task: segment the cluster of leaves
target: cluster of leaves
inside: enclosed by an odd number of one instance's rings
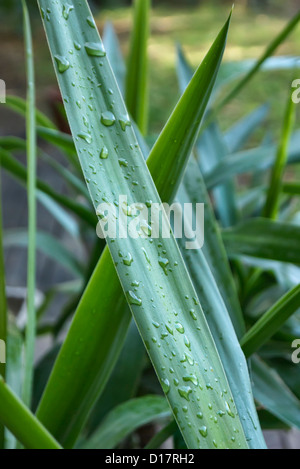
[[[61,1],[38,1],[72,136],[63,133],[45,116],[35,109],[34,76],[29,16],[23,0],[28,80],[28,102],[9,96],[6,105],[27,118],[27,140],[4,136],[0,141],[1,167],[27,187],[29,206],[29,231],[0,231],[0,269],[1,273],[0,338],[7,342],[7,366],[1,365],[0,400],[1,444],[12,449],[19,443],[30,448],[114,448],[125,442],[133,446],[132,435],[144,424],[160,422],[164,428],[147,444],[147,448],[159,447],[168,436],[174,436],[174,447],[205,448],[265,448],[261,428],[300,427],[299,377],[291,360],[291,343],[299,336],[300,265],[298,183],[282,183],[285,167],[300,163],[299,134],[293,130],[295,107],[289,94],[280,145],[268,138],[257,148],[245,149],[247,142],[266,117],[269,108],[262,106],[222,134],[216,119],[225,104],[238,95],[259,69],[294,68],[295,58],[270,58],[274,51],[299,22],[299,13],[270,45],[259,61],[221,64],[230,23],[228,19],[201,65],[194,73],[179,47],[178,52],[178,77],[182,96],[165,127],[155,141],[147,136],[148,96],[147,78],[148,74],[147,45],[149,30],[150,0],[135,0],[135,17],[127,71],[112,24],[106,25],[102,43],[86,0],[71,5]],[[96,208],[101,201],[116,202],[119,194],[126,195],[130,203],[149,202],[205,203],[205,242],[202,250],[186,251],[185,239],[107,239],[107,246],[96,237]],[[26,329],[20,331],[8,316],[2,251],[8,245],[28,246],[28,311]],[[71,272],[75,281],[59,285],[45,293],[44,303],[35,311],[35,248],[41,250]],[[36,230],[36,201],[42,204],[71,237],[89,249],[84,261],[50,234]],[[36,157],[44,159],[69,186],[69,194],[63,195],[36,177]],[[71,298],[53,325],[45,323],[45,315],[55,296],[63,291]],[[52,335],[54,346],[34,369],[33,358],[36,335]],[[60,151],[65,158],[65,166],[58,163],[37,146],[37,135]],[[238,83],[226,97],[222,88],[240,77]],[[15,156],[25,150],[28,158],[26,168]],[[72,318],[62,344],[59,340],[67,322]],[[25,366],[22,366],[22,350],[25,354]]]

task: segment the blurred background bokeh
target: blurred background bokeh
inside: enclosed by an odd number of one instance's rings
[[[152,0],[151,36],[149,44],[150,72],[150,112],[149,131],[153,136],[157,135],[169,116],[179,97],[179,90],[176,72],[176,44],[180,43],[191,65],[195,67],[201,62],[229,13],[233,0]],[[236,0],[224,61],[238,61],[258,58],[273,38],[283,29],[287,22],[300,8],[300,0]],[[219,118],[220,128],[225,129],[242,117],[264,103],[269,103],[270,111],[263,125],[256,131],[248,145],[259,145],[266,137],[277,141],[282,128],[282,123],[287,94],[293,80],[300,77],[300,71],[295,72],[290,70],[270,71],[257,74],[238,97],[223,109]],[[19,0],[0,0],[0,78],[6,82],[7,93],[25,98],[26,93],[25,63],[21,4]],[[32,19],[35,56],[37,100],[38,107],[57,121],[58,88],[43,29],[35,0],[27,0]],[[132,21],[131,0],[90,0],[100,33],[107,21],[112,22],[119,38],[123,53],[127,57]],[[5,229],[27,226],[26,191],[3,171],[3,216]],[[12,299],[24,300],[26,293],[26,251],[13,248],[5,251],[6,272],[12,310]],[[55,263],[39,252],[37,268],[37,283],[39,291],[43,292],[60,282],[72,279],[68,273],[62,271]],[[0,104],[0,135],[10,135],[25,137],[25,124],[23,119]],[[65,234],[60,226],[50,218],[48,213],[39,203],[38,218],[38,228],[53,234],[62,241]],[[300,56],[300,29],[298,26],[276,51],[276,55]],[[38,161],[38,176],[63,194],[66,189],[52,170]],[[299,435],[287,436],[283,433],[277,433],[268,440],[269,447],[299,447]],[[62,298],[55,305],[52,316],[66,300]],[[69,239],[63,239],[70,249],[79,249],[71,244]],[[19,155],[20,161],[26,164],[26,155]],[[61,158],[52,150],[48,153],[55,158]],[[231,81],[229,90],[235,85]],[[21,308],[19,303],[14,310]]]
[[[191,64],[196,67],[201,61],[228,14],[233,0],[153,0],[152,31],[149,47],[150,63],[150,89],[151,99],[150,132],[157,133],[165,122],[178,98],[175,46],[176,42],[181,43]],[[258,57],[263,51],[268,43],[300,7],[300,0],[236,0],[229,40],[224,61],[235,61]],[[242,94],[228,106],[222,114],[221,125],[224,129],[235,120],[264,102],[270,102],[271,110],[266,124],[271,131],[278,134],[282,117],[282,105],[286,95],[287,87],[292,80],[291,71],[266,72],[256,77]],[[21,96],[25,96],[24,63],[24,52],[22,38],[22,20],[20,2],[16,0],[1,0],[0,5],[0,77],[6,81],[8,93]],[[32,13],[35,47],[38,105],[46,112],[51,113],[51,89],[56,82],[35,0],[28,0]],[[132,22],[131,9],[131,0],[92,0],[90,4],[97,19],[97,23],[101,32],[106,21],[112,21],[119,37],[123,51],[126,56]],[[300,33],[299,27],[277,51],[277,55],[299,55]],[[16,126],[16,116],[4,116],[2,111],[0,117],[0,134],[10,133],[12,125]]]

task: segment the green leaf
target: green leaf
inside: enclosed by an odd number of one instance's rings
[[[19,399],[5,383],[3,378],[0,375],[0,420],[16,437],[27,449],[60,449],[59,445],[55,440],[37,419]]]
[[[6,105],[11,109],[24,117],[26,116],[26,113],[27,105],[25,100],[19,97],[13,96],[9,96],[9,94],[6,98]],[[36,124],[40,126],[45,127],[52,129],[55,129],[55,125],[42,113],[40,111],[36,110]]]
[[[181,194],[179,194],[180,202],[204,203],[204,228],[205,230],[204,235],[205,241],[202,249],[211,271],[220,291],[221,295],[229,313],[238,338],[241,338],[245,332],[245,326],[235,284],[222,239],[220,230],[214,214],[209,196],[207,192],[203,178],[196,161],[191,160],[188,165],[181,190]]]
[[[243,60],[230,62],[226,61],[221,65],[219,74],[212,95],[212,101],[216,101],[219,98],[224,86],[250,72],[254,68],[258,61],[251,59]],[[277,56],[268,58],[261,64],[261,71],[289,70],[299,68],[298,56]],[[177,44],[177,75],[181,92],[183,92],[193,75],[194,71],[192,67],[188,61],[180,44]],[[217,113],[214,113],[213,117],[217,117]]]
[[[284,28],[275,38],[268,46],[265,51],[262,55],[244,77],[237,84],[216,106],[213,112],[214,115],[217,115],[222,108],[226,105],[239,94],[242,90],[251,80],[261,68],[265,62],[276,50],[284,41],[297,25],[300,19],[300,12],[298,12]]]
[[[281,190],[282,179],[288,156],[288,149],[291,136],[295,120],[296,106],[292,99],[291,94],[289,90],[288,97],[288,102],[286,108],[284,119],[283,129],[275,163],[272,170],[270,184],[268,189],[265,207],[263,212],[265,217],[268,218],[276,219],[278,215],[279,201]]]
[[[252,364],[252,368],[254,387],[254,395],[257,401],[265,408],[275,416],[290,426],[300,428],[300,402],[285,384],[275,370],[267,366],[267,364],[255,357],[251,360]]]
[[[211,189],[238,174],[241,174],[253,171],[261,171],[270,168],[274,164],[277,148],[273,145],[263,145],[261,147],[244,151],[229,155],[219,163],[220,164],[205,175],[205,181],[208,189]],[[296,131],[291,139],[287,163],[289,164],[300,163],[300,158],[299,143],[300,133]]]
[[[146,362],[146,355],[143,344],[135,324],[132,320],[130,325],[123,349],[103,393],[93,409],[87,426],[89,434],[96,429],[102,420],[112,409],[125,402],[135,397],[136,390],[140,380],[142,372]]]
[[[56,238],[45,232],[37,231],[36,234],[36,248],[58,263],[74,275],[81,277],[83,277],[84,270],[82,266],[73,254],[62,245]],[[28,234],[26,230],[16,229],[4,232],[4,247],[16,246],[27,247],[28,245]]]
[[[246,221],[233,228],[222,231],[223,240],[229,257],[234,258],[241,256],[241,255],[265,259],[275,260],[295,264],[300,264],[300,227],[290,224],[275,222],[267,219],[257,218],[257,219]]]
[[[142,426],[155,421],[170,418],[171,413],[168,403],[164,397],[150,395],[130,400],[111,411],[100,426],[88,440],[81,445],[81,449],[113,449],[125,439],[129,435],[137,429]]]
[[[63,165],[59,163],[50,156],[42,152],[41,158],[58,173],[67,184],[74,190],[76,195],[79,194],[83,196],[89,201],[89,194],[85,184],[82,180],[82,178],[80,178],[76,175],[68,168],[64,167]]]
[[[110,22],[106,22],[103,32],[103,43],[115,76],[119,87],[122,94],[124,97],[126,74],[126,68],[123,57],[119,41],[117,35],[113,26]]]
[[[147,51],[148,39],[150,30],[149,23],[151,0],[134,0],[134,22],[131,39],[129,56],[127,68],[126,83],[126,102],[129,113],[143,134],[147,134],[148,110],[148,56]]]
[[[191,447],[212,447],[214,439],[222,447],[247,447],[241,424],[233,402],[231,415],[235,415],[234,422],[228,413],[221,419],[218,427],[210,422],[210,410],[204,405],[202,426],[207,427],[207,437],[199,436],[199,419],[196,415],[198,407],[197,396],[221,409],[227,406],[221,394],[226,388],[228,400],[232,398],[222,366],[201,308],[196,305],[201,321],[201,343],[209,352],[209,362],[206,366],[213,369],[218,378],[214,395],[185,383],[179,389],[173,385],[173,377],[169,369],[169,358],[176,339],[176,351],[172,363],[179,376],[196,373],[200,385],[205,389],[203,369],[207,360],[199,349],[198,341],[199,333],[196,329],[194,320],[182,312],[194,305],[195,292],[187,273],[176,242],[172,236],[168,239],[156,239],[151,244],[147,238],[107,240],[124,292],[129,300],[131,309],[149,353],[165,389],[187,443]],[[84,47],[86,43],[97,43],[96,50],[103,50],[96,28],[86,26],[90,13],[86,2],[77,3],[67,22],[62,19],[62,2],[51,7],[51,20],[44,23],[52,55],[66,59],[70,66],[63,72],[66,65],[58,69],[60,60],[54,62],[63,96],[68,95],[69,99],[66,108],[72,132],[85,176],[90,181],[89,188],[95,207],[99,202],[99,188],[112,203],[118,194],[126,194],[129,203],[150,200],[154,203],[161,203],[130,125],[122,131],[122,120],[126,112],[119,90],[106,57],[89,56]],[[105,270],[98,283],[90,282],[97,293],[98,302],[90,294],[83,296],[85,320],[75,318],[76,329],[81,322],[81,328],[68,343],[68,350],[78,351],[82,362],[89,358],[89,370],[84,370],[85,375],[94,374],[84,381],[72,354],[73,374],[68,363],[73,384],[62,395],[63,404],[56,394],[63,391],[63,376],[58,377],[57,371],[68,355],[62,350],[38,411],[38,416],[68,446],[73,443],[76,434],[86,416],[80,413],[79,405],[83,405],[83,401],[76,394],[77,405],[70,405],[70,392],[86,392],[85,406],[93,402],[99,391],[94,385],[99,383],[99,367],[96,374],[94,367],[96,360],[99,366],[99,335],[97,341],[96,355],[91,342],[98,321],[106,322],[105,331],[101,331],[107,343],[112,341],[111,333],[113,325],[112,312],[115,308],[116,298],[123,299],[109,274],[115,268],[108,261],[110,254],[105,254],[100,261]],[[195,78],[202,79],[202,74],[214,75],[223,54],[229,24],[228,20]],[[92,111],[84,101],[81,111],[76,104],[81,79],[86,83],[86,103],[93,92]],[[134,175],[127,179],[127,173],[120,167],[115,147],[117,141],[128,162],[128,168],[132,168]],[[190,362],[181,363],[188,352],[184,337],[177,329],[182,330],[178,323],[184,327],[192,349]],[[158,262],[163,249],[169,264],[178,263],[172,272],[164,270]],[[77,40],[83,47],[72,56],[67,53],[72,45],[75,30]],[[120,261],[119,251],[132,254],[133,262],[130,267]],[[162,331],[169,320],[168,326],[174,333],[161,341]],[[104,85],[97,89],[85,79],[95,73],[96,82]],[[108,158],[104,160],[99,159],[99,150],[105,146],[108,150]],[[93,319],[92,334],[87,326],[87,311],[90,311]],[[103,315],[99,316],[99,299],[109,315],[109,320]],[[83,114],[90,124],[90,134],[84,129]],[[59,406],[59,420],[54,418],[52,408]],[[187,408],[187,414],[179,407],[177,413],[178,398]],[[233,424],[239,431],[236,440],[232,441]],[[192,427],[188,429],[183,423],[188,417]],[[161,345],[161,350],[152,342],[153,336]],[[183,142],[178,138],[176,155]],[[84,391],[82,382],[93,385]],[[181,116],[176,122],[178,130],[182,124]],[[116,120],[105,113],[113,110]],[[176,131],[167,127],[166,136]],[[78,350],[78,336],[84,339]],[[41,7],[48,7],[44,0],[39,2]],[[105,288],[103,296],[99,292],[100,285]],[[136,292],[132,283],[139,281]],[[162,286],[162,290],[156,290],[155,284]],[[161,324],[159,328],[154,327],[153,322]],[[110,360],[106,360],[106,366],[111,367]],[[97,268],[94,275],[98,275],[101,270]],[[95,68],[100,59],[102,66]],[[138,185],[131,186],[133,181],[137,181]],[[119,327],[115,334],[123,332]],[[89,344],[87,353],[84,343]],[[202,433],[206,436],[206,430],[201,428]],[[152,302],[148,291],[152,291]],[[56,28],[60,20],[61,28]],[[84,91],[80,88],[80,97]],[[101,376],[101,385],[105,382]],[[102,352],[107,356],[108,350]]]
[[[269,105],[262,105],[236,123],[236,124],[226,131],[224,138],[230,152],[233,153],[239,151],[245,144],[254,132],[262,123],[264,121],[269,110]]]
[[[220,355],[239,414],[242,418],[242,425],[250,448],[265,448],[264,440],[260,429],[252,394],[251,384],[246,361],[235,332],[229,314],[205,257],[203,249],[191,251],[184,248],[186,240],[184,238],[179,240],[183,255],[191,277],[199,297],[211,331]],[[198,176],[194,169],[193,164],[190,164],[184,179],[184,188],[190,188],[190,193],[195,194],[193,180]],[[181,188],[179,192],[181,203],[186,203],[191,201]],[[208,202],[205,206],[206,216],[212,210]],[[228,275],[222,279],[225,286],[228,284]],[[217,265],[219,266],[223,260],[221,256]],[[217,258],[218,252],[214,252],[215,259]],[[185,220],[185,228],[187,225],[188,220]],[[213,222],[211,214],[211,223]]]
[[[294,195],[300,195],[300,183],[294,182],[284,182],[282,186],[282,191],[287,194]]]
[[[36,364],[34,372],[34,379],[33,402],[33,408],[35,411],[42,395],[54,365],[56,359],[62,344],[56,343],[43,357],[40,361]]]
[[[300,401],[300,376],[297,371],[298,367],[298,364],[292,363],[289,356],[287,360],[282,358],[279,360],[271,360],[271,367],[274,367],[280,376],[286,384],[296,396]]]
[[[41,191],[46,194],[64,207],[68,209],[76,215],[83,221],[94,228],[97,220],[95,215],[88,209],[83,205],[65,196],[58,193],[47,184],[37,178],[37,189]],[[4,150],[0,148],[0,162],[3,168],[5,169],[23,184],[26,183],[27,177],[27,171],[25,167],[14,158],[14,157]]]
[[[226,157],[229,152],[220,130],[217,125],[213,123],[202,133],[197,143],[197,152],[199,155],[198,161],[201,170],[204,175],[210,170],[221,162]],[[213,193],[217,212],[223,226],[226,227],[232,226],[236,224],[238,216],[235,200],[235,188],[233,179],[232,181],[227,180],[223,185],[214,188]]]
[[[39,137],[63,151],[65,155],[69,161],[76,170],[80,170],[80,165],[76,156],[76,150],[71,136],[62,132],[58,131],[58,130],[45,127],[37,127],[37,132]]]
[[[44,207],[62,227],[64,229],[74,238],[78,240],[80,236],[80,228],[79,224],[76,219],[65,210],[54,200],[49,196],[41,191],[37,191],[37,199]]]
[[[21,398],[22,393],[23,371],[23,348],[24,342],[23,337],[16,325],[14,321],[10,316],[7,337],[7,355],[6,359],[7,363],[6,375],[5,380],[7,384],[16,395]],[[17,441],[13,434],[6,428],[5,431],[5,449],[17,449]]]
[[[173,419],[171,422],[166,425],[163,429],[156,434],[146,446],[145,449],[149,450],[150,449],[159,449],[166,440],[172,436],[173,436],[176,431],[178,431],[178,427],[175,421]]]
[[[300,307],[300,284],[284,295],[271,309],[270,309],[260,318],[241,340],[241,345],[246,356],[248,357],[258,350],[263,345],[276,333],[292,314],[294,314]]]

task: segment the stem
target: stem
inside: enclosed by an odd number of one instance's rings
[[[288,36],[291,33],[298,23],[300,19],[300,11],[298,14],[291,19],[291,20],[276,38],[271,42],[267,48],[264,53],[242,80],[241,79],[233,89],[216,107],[208,118],[213,120],[218,114],[220,110],[226,106],[229,102],[237,96],[259,70],[267,59],[272,56],[275,51],[279,46]]]
[[[3,242],[2,235],[3,231],[2,222],[2,203],[1,180],[1,171],[0,174],[0,342],[0,374],[5,377],[6,371],[6,363],[1,363],[1,359],[6,358],[2,356],[3,352],[6,354],[7,332],[7,306],[6,302],[5,279],[4,254],[3,249]],[[4,447],[4,434],[5,430],[3,425],[0,424],[0,449]]]
[[[32,38],[29,15],[25,0],[22,0],[24,19],[24,24],[27,70],[27,109],[26,118],[27,140],[27,155],[28,177],[27,182],[28,204],[28,250],[27,283],[27,322],[25,342],[25,369],[23,391],[23,401],[30,407],[31,402],[33,375],[33,371],[35,344],[36,325],[35,308],[36,270],[36,129],[34,72]]]
[[[282,179],[288,155],[288,149],[295,119],[295,104],[292,99],[290,93],[289,94],[288,101],[285,114],[282,135],[276,158],[275,164],[272,171],[270,184],[267,196],[266,204],[264,210],[264,216],[272,219],[276,219],[278,214],[279,201],[282,183]]]

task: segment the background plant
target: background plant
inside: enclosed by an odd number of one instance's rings
[[[259,147],[243,150],[248,139],[266,117],[267,107],[261,107],[222,134],[215,119],[219,102],[234,98],[260,68],[295,67],[295,59],[268,58],[296,25],[300,16],[295,17],[268,49],[258,64],[224,65],[213,88],[225,45],[229,21],[224,27],[195,76],[182,51],[178,48],[178,74],[182,97],[158,139],[142,137],[138,127],[145,133],[147,109],[147,66],[145,41],[141,41],[140,34],[147,29],[149,19],[148,2],[136,1],[137,21],[133,30],[130,56],[139,58],[136,70],[131,66],[126,80],[117,38],[111,25],[107,25],[103,36],[107,57],[99,40],[94,22],[85,2],[73,8],[58,1],[47,11],[47,2],[41,1],[40,6],[73,137],[62,133],[40,111],[35,113],[38,135],[60,149],[65,156],[65,165],[60,165],[38,149],[38,154],[69,184],[69,194],[62,195],[38,179],[36,197],[89,254],[80,259],[48,234],[36,232],[36,245],[73,272],[76,281],[58,286],[47,293],[37,312],[37,334],[49,333],[55,338],[53,347],[36,367],[32,411],[36,408],[38,421],[31,415],[32,441],[25,440],[22,431],[23,421],[16,423],[24,408],[10,390],[0,387],[15,410],[8,419],[4,408],[0,414],[2,421],[28,447],[40,447],[37,435],[56,447],[53,436],[66,448],[76,443],[85,448],[111,448],[119,445],[141,425],[161,419],[168,426],[147,446],[160,445],[167,436],[174,435],[175,447],[265,447],[259,427],[299,426],[299,392],[294,365],[290,361],[290,344],[299,334],[299,228],[297,224],[298,202],[285,186],[282,194],[282,161],[294,165],[299,162],[298,133],[294,133],[288,146],[295,108],[289,105],[284,121],[280,151],[270,138]],[[168,242],[109,243],[111,255],[94,235],[96,220],[90,198],[96,207],[102,197],[110,199],[120,193],[127,193],[131,200],[171,200],[176,196],[180,202],[206,201],[206,241],[203,251],[188,253],[172,239]],[[8,384],[16,390],[24,388],[19,352],[22,335],[12,324],[8,329]],[[8,137],[1,139],[1,165],[22,183],[27,181],[27,171],[13,155],[26,148],[25,140]],[[275,221],[262,217],[267,198],[270,168],[281,177],[275,188],[279,209]],[[50,303],[60,291],[71,292],[70,301],[54,324],[41,322]],[[27,105],[28,145],[35,137],[32,123],[33,95],[29,93],[27,103],[10,96],[7,105],[24,115]],[[10,244],[34,246],[34,238],[19,230],[4,234],[4,246]],[[138,108],[131,104],[132,128],[119,92],[120,88],[131,103],[132,90],[139,90],[136,101],[145,105]],[[254,396],[259,405],[259,423],[251,394],[248,370],[238,339],[251,363]],[[62,347],[57,339],[64,325],[76,312]],[[109,127],[103,125],[103,111],[113,110],[117,120]],[[154,373],[126,303],[126,298],[155,369]],[[32,65],[29,24],[26,20],[28,70]],[[222,87],[243,74],[242,81],[225,95]],[[98,157],[105,144],[109,154],[107,161]],[[199,137],[200,122],[208,103],[208,111]],[[33,338],[26,332],[27,349],[33,346]],[[32,264],[28,277],[29,282],[35,278]],[[5,445],[16,445],[10,434]],[[79,79],[86,85],[79,95]],[[77,161],[76,149],[84,172],[84,177]],[[247,174],[246,184],[236,176]],[[116,74],[110,72],[107,55]],[[173,413],[161,391],[161,387],[168,399]],[[30,161],[32,146],[26,151]],[[4,303],[1,317],[6,318]],[[143,161],[147,158],[149,173]]]

